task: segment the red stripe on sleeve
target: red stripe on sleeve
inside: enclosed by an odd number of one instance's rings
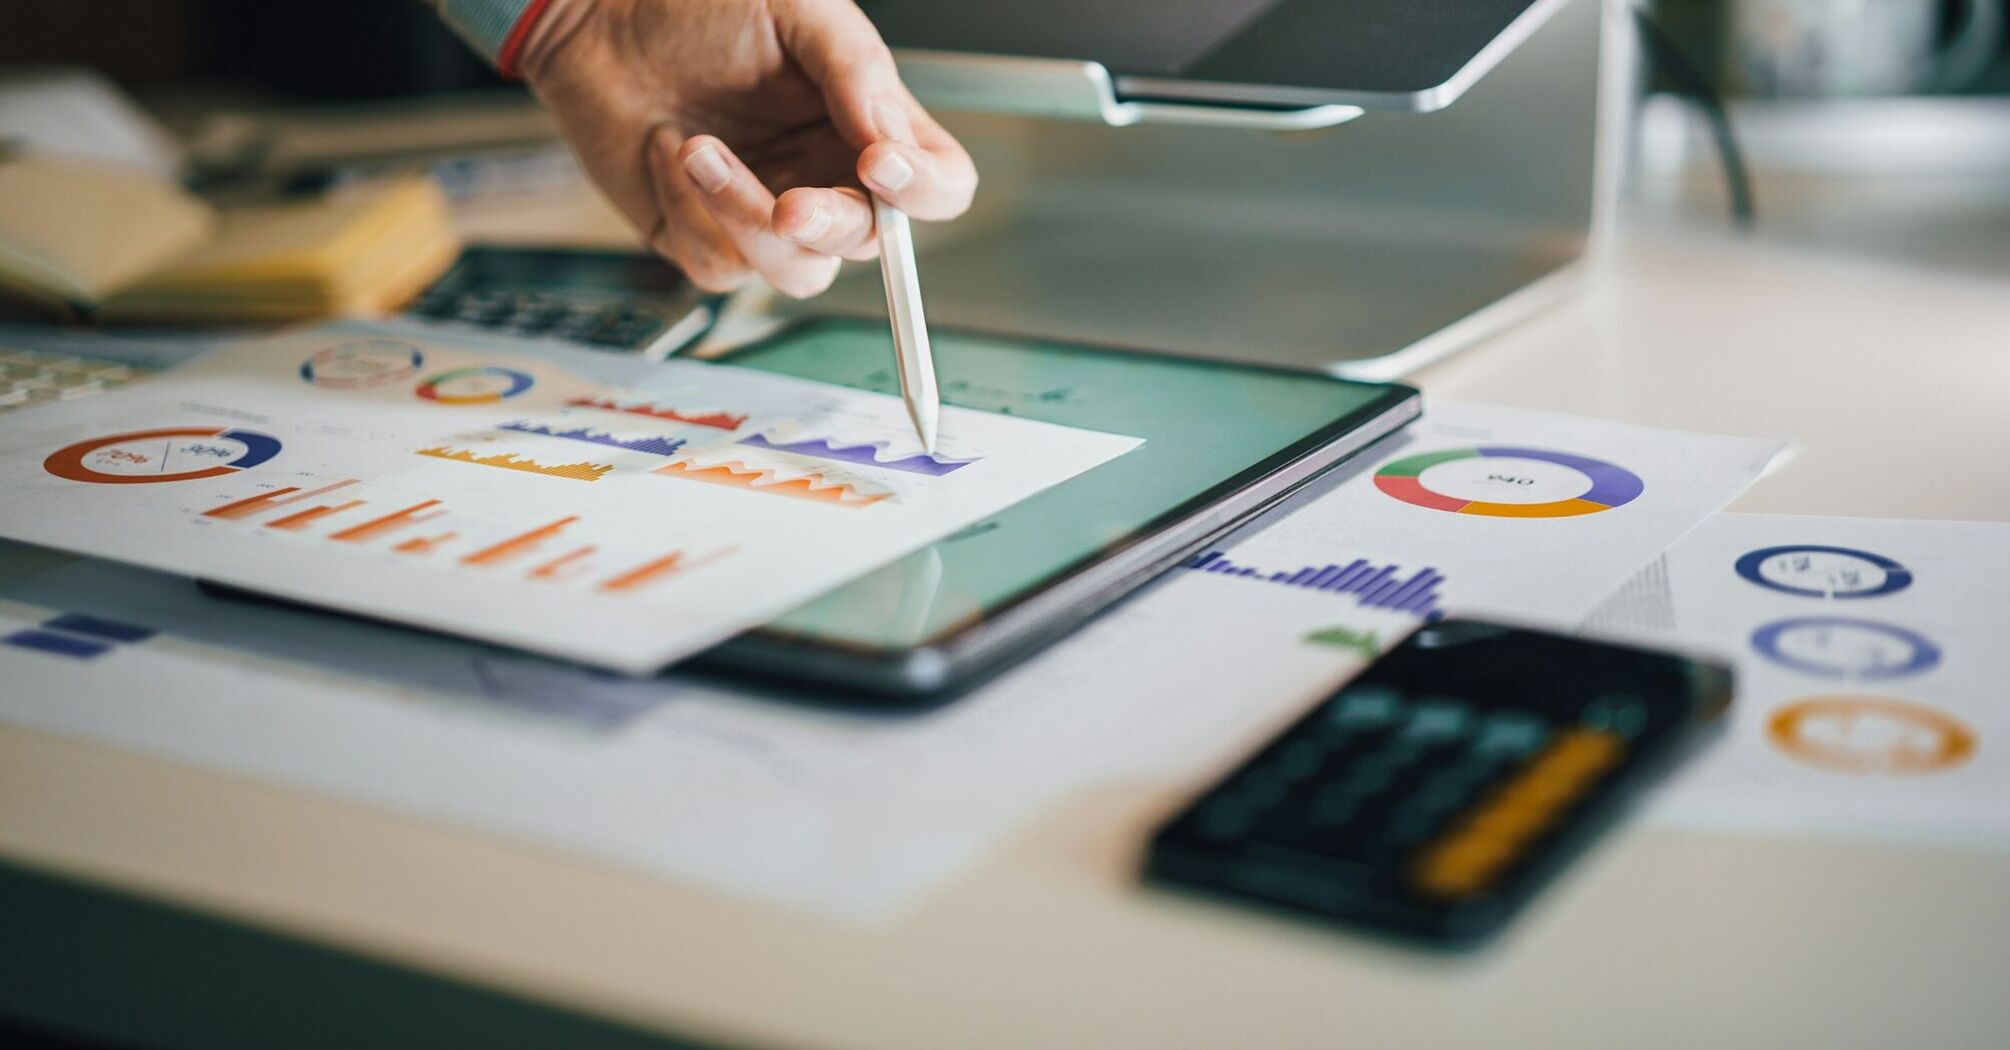
[[[520,72],[518,66],[521,52],[531,29],[537,22],[549,4],[551,0],[531,0],[504,40],[497,56],[497,68],[502,75],[511,79],[520,79]]]

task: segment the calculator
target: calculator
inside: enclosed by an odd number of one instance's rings
[[[529,337],[553,338],[593,349],[630,353],[660,360],[702,337],[711,328],[723,298],[702,293],[672,265],[645,253],[553,248],[477,246],[466,249],[453,268],[407,307],[407,315],[423,322]]]
[[[1150,881],[1448,946],[1476,944],[1493,934],[1621,810],[1627,798],[1693,748],[1729,707],[1733,674],[1724,663],[1477,620],[1447,619],[1418,630],[1193,801],[1152,837],[1144,868]]]

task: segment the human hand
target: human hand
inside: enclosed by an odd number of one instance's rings
[[[867,259],[878,251],[868,190],[919,220],[951,219],[966,210],[978,180],[969,155],[905,90],[884,41],[852,0],[553,0],[525,39],[519,66],[595,180],[656,252],[676,263],[703,289],[728,292],[756,272],[783,294],[806,298],[829,287],[842,258]]]

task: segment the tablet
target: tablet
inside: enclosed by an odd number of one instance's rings
[[[1420,395],[1407,386],[1346,381],[1318,374],[943,329],[931,331],[942,398],[947,404],[1143,438],[1142,446],[849,584],[707,654],[703,663],[906,702],[946,698],[1037,650],[1420,414]],[[897,395],[890,334],[884,321],[829,319],[802,322],[723,358],[734,365]]]

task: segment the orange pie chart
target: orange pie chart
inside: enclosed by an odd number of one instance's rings
[[[1911,775],[1939,772],[1960,766],[1973,755],[1977,741],[1974,731],[1957,719],[1922,703],[1886,697],[1841,695],[1801,698],[1775,711],[1768,720],[1767,733],[1771,742],[1788,756],[1811,765],[1838,772],[1866,775],[1888,774]]]

